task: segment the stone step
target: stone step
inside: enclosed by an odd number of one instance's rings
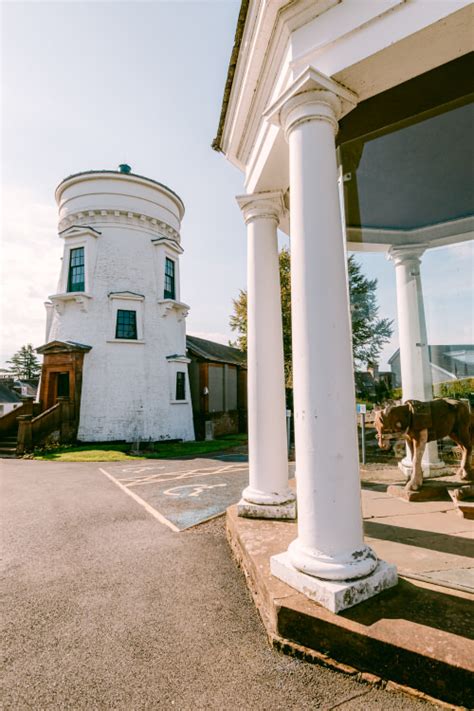
[[[16,444],[12,446],[13,445],[5,444],[1,442],[0,443],[0,455],[7,454],[15,454],[16,452]]]

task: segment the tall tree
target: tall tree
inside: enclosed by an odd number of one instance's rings
[[[39,376],[41,368],[39,361],[33,350],[32,344],[28,344],[21,347],[19,351],[17,351],[7,363],[12,365],[9,369],[18,379],[33,379]]]
[[[348,272],[352,323],[353,353],[355,368],[363,368],[377,363],[382,347],[390,338],[393,331],[392,320],[384,318],[379,320],[376,291],[377,287],[377,279],[369,279],[363,275],[360,265],[351,254],[348,260]],[[290,252],[284,247],[279,255],[285,367],[285,376],[287,388],[292,386],[291,318]],[[247,291],[240,290],[238,298],[233,301],[234,310],[230,318],[231,329],[236,332],[237,337],[233,345],[245,352],[247,351]]]

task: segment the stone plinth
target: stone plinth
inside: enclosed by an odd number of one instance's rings
[[[380,561],[374,571],[368,576],[354,580],[337,582],[319,579],[303,573],[296,569],[291,563],[288,552],[271,557],[270,566],[272,574],[281,580],[332,612],[337,613],[360,603],[387,589],[396,585],[398,580],[396,566]]]
[[[237,505],[237,511],[239,516],[258,519],[273,519],[292,520],[296,519],[296,502],[295,500],[279,505],[262,505],[251,503],[242,498]]]

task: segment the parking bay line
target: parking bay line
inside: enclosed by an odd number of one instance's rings
[[[147,476],[138,478],[129,477],[118,479],[119,482],[123,482],[127,487],[133,487],[184,479],[197,478],[235,471],[233,472],[244,471],[248,469],[247,465],[235,467],[231,465],[209,469],[196,469],[184,471],[161,472],[157,474],[151,474]]]
[[[161,523],[169,527],[174,532],[180,532],[180,529],[167,519],[159,512],[135,493],[131,491],[103,468],[99,467],[99,471],[102,473],[139,504],[149,513]]]

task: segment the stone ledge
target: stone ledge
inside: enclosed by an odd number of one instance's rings
[[[271,519],[292,520],[296,519],[296,501],[294,500],[283,504],[275,505],[264,505],[252,503],[242,499],[237,503],[237,511],[239,516],[256,519]]]
[[[233,552],[244,573],[269,637],[273,644],[287,652],[293,648],[306,649],[315,662],[320,657],[331,666],[353,674],[357,671],[374,675],[383,681],[410,688],[430,697],[469,708],[474,706],[472,675],[474,671],[474,644],[469,636],[473,595],[417,581],[400,579],[398,586],[337,615],[327,610],[271,575],[270,557],[285,551],[290,541],[296,537],[296,524],[283,521],[254,520],[238,517],[234,506],[227,510],[227,534]]]

